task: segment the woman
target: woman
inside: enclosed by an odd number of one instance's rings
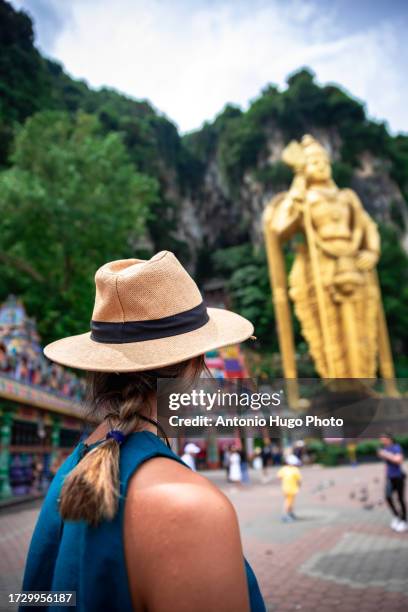
[[[402,468],[404,459],[401,446],[396,442],[392,434],[385,433],[380,436],[380,442],[382,446],[378,452],[378,456],[386,462],[386,488],[385,497],[393,516],[391,523],[391,529],[400,533],[407,531],[407,513],[405,501],[405,481],[406,475]],[[394,499],[394,495],[397,499],[400,507],[398,508]]]
[[[229,482],[237,483],[241,483],[242,479],[241,458],[239,451],[238,453],[238,448],[233,444],[230,449],[229,466],[229,471],[228,478]]]
[[[99,269],[96,275],[96,297],[90,333],[62,339],[46,347],[45,355],[57,363],[89,371],[88,403],[101,422],[84,443],[80,443],[61,467],[53,481],[45,501],[32,539],[22,589],[41,591],[76,591],[77,610],[84,612],[116,611],[195,612],[263,611],[264,604],[253,572],[243,559],[238,524],[234,510],[227,498],[207,480],[190,470],[157,436],[157,383],[160,378],[179,377],[193,380],[203,368],[205,351],[246,340],[253,332],[253,326],[240,316],[224,310],[205,308],[198,287],[171,252],[161,252],[148,261],[134,259],[111,262]]]

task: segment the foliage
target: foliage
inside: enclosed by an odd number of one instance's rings
[[[317,462],[327,466],[335,466],[343,462],[347,459],[347,447],[334,444],[329,444],[322,440],[318,439],[313,439],[307,442],[307,450]],[[380,447],[380,442],[376,439],[361,439],[356,445],[356,451],[357,459],[362,460],[366,459],[371,460],[377,458],[377,452]],[[408,449],[408,436],[396,436],[396,441],[401,445],[404,450]]]
[[[353,168],[348,163],[342,162],[333,162],[332,165],[333,178],[338,187],[342,188],[346,188],[350,187],[352,177],[353,173]]]
[[[262,183],[265,188],[272,188],[275,190],[286,190],[290,185],[293,178],[293,174],[291,170],[287,165],[280,161],[277,161],[257,169],[254,172],[254,176],[256,180]]]
[[[0,61],[0,116],[3,122],[21,121],[43,106],[45,98],[49,94],[50,84],[47,78],[47,72],[45,66],[45,62],[33,45],[33,30],[30,18],[24,12],[16,12],[5,0],[0,0],[0,42],[1,46]]]
[[[31,20],[25,13],[15,11],[5,0],[0,0],[0,166],[6,163],[9,148],[13,139],[13,127],[16,122],[20,122],[33,113],[43,107],[50,92],[50,85],[47,74],[46,63],[33,45],[33,30]]]
[[[217,128],[217,123],[211,124],[209,122],[205,122],[200,130],[188,133],[184,136],[183,141],[185,146],[192,156],[204,165],[205,165],[208,160],[215,152],[218,141],[219,131]]]
[[[312,439],[308,441],[307,445],[307,449],[309,453],[316,454],[323,452],[326,446],[326,443],[320,439]]]
[[[375,439],[370,439],[368,440],[363,440],[358,443],[356,447],[357,456],[364,457],[377,457],[377,452],[380,447],[380,441]],[[399,443],[404,450],[408,450],[408,435],[397,435],[395,439],[397,443]]]
[[[228,127],[220,141],[219,150],[220,165],[223,172],[228,179],[231,187],[239,183],[245,169],[256,164],[259,152],[261,149],[265,140],[265,133],[257,126],[249,121],[243,121],[239,118],[230,120]]]
[[[397,182],[406,200],[408,200],[408,140],[407,136],[400,135],[390,140],[390,157],[392,161],[391,174],[392,178]]]
[[[30,313],[36,316],[45,339],[87,330],[94,294],[92,277],[95,271],[104,262],[133,255],[131,244],[143,231],[148,210],[157,197],[157,186],[154,180],[134,170],[119,134],[101,135],[97,119],[79,112],[74,118],[63,112],[46,111],[31,117],[17,135],[11,168],[0,174],[0,293],[3,298],[11,291],[21,295]]]
[[[376,456],[378,450],[380,446],[380,442],[377,440],[363,440],[356,445],[356,451],[357,457],[361,457]]]
[[[162,197],[157,200],[153,209],[151,210],[147,220],[147,228],[157,251],[164,250],[169,250],[175,253],[178,258],[183,261],[188,261],[190,258],[190,250],[188,244],[176,237],[179,220],[179,210],[176,202],[170,200],[164,197]]]
[[[385,313],[393,348],[394,356],[397,362],[397,375],[406,377],[408,373],[406,359],[399,367],[398,363],[408,350],[408,311],[406,306],[408,302],[408,256],[402,247],[396,230],[389,226],[381,226],[380,230],[382,243],[382,251],[378,266],[378,270]]]
[[[307,442],[307,448],[308,452],[311,456],[312,460],[327,467],[333,467],[344,462],[347,458],[347,447],[337,444],[331,444],[319,439],[313,439]]]
[[[396,438],[395,437],[397,443],[399,443],[405,452],[408,451],[408,436],[406,435],[397,435]]]
[[[249,243],[241,246],[232,247],[216,251],[213,258],[215,270],[228,278],[227,287],[231,296],[234,309],[242,315],[253,322],[256,336],[262,339],[263,346],[276,346],[275,320],[272,305],[267,265],[264,251],[254,249]]]
[[[226,279],[226,286],[232,301],[232,306],[235,311],[253,322],[257,339],[255,344],[256,350],[261,356],[260,362],[250,354],[249,358],[253,363],[253,371],[261,377],[267,376],[282,376],[282,363],[280,358],[276,325],[270,282],[265,250],[261,248],[256,248],[248,242],[242,245],[218,250],[213,253],[212,259],[213,273],[220,275]],[[315,377],[316,373],[308,352],[307,346],[301,334],[299,321],[292,315],[294,335],[298,360],[298,372],[300,377]],[[286,269],[290,270],[293,264],[294,254],[289,249],[284,252]]]

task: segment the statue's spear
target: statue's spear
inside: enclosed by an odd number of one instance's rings
[[[296,407],[298,403],[299,397],[297,382],[297,373],[295,347],[291,316],[288,298],[285,265],[279,236],[276,232],[272,230],[270,221],[275,208],[283,200],[283,194],[280,194],[265,210],[263,221],[264,236],[266,248],[270,281],[272,289],[272,296],[276,318],[278,339],[279,346],[282,359],[282,367],[285,378],[290,381],[288,384],[288,401],[291,406]]]

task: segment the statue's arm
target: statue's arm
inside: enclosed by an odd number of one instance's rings
[[[363,211],[365,230],[364,240],[366,248],[379,256],[380,254],[380,237],[377,224],[373,220],[366,211]]]
[[[289,191],[278,199],[274,199],[267,207],[264,214],[264,224],[267,231],[273,233],[281,239],[283,240],[287,240],[299,229],[300,215],[299,208],[297,205],[297,201],[293,194]]]

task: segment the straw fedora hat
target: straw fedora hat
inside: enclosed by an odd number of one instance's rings
[[[253,325],[238,314],[222,309],[206,307],[196,284],[172,252],[162,251],[148,260],[130,259],[114,261],[103,265],[95,274],[96,292],[95,303],[91,323],[91,332],[60,339],[46,346],[44,353],[51,360],[70,367],[93,371],[114,371],[118,372],[150,370],[177,363],[202,354],[213,349],[244,341],[253,334]]]

